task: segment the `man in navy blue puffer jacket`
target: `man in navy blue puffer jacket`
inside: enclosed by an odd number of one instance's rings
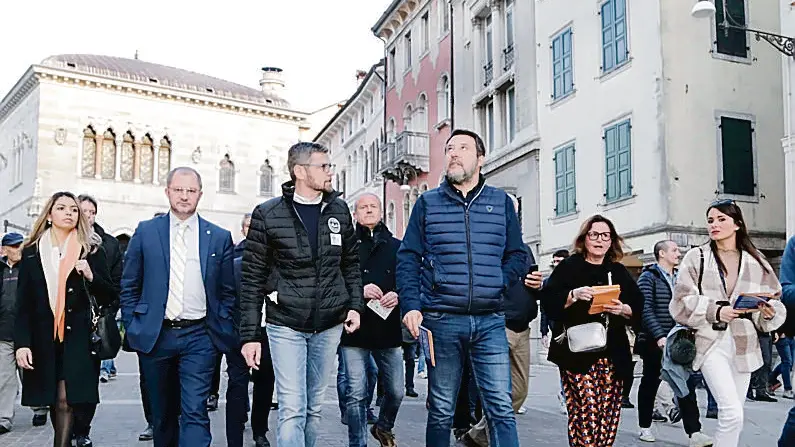
[[[511,376],[502,300],[506,291],[525,276],[529,267],[527,251],[523,243],[520,225],[511,200],[504,191],[486,185],[480,171],[485,158],[485,147],[481,138],[473,132],[459,129],[452,132],[445,148],[447,166],[445,179],[439,187],[423,194],[415,205],[398,255],[397,284],[403,321],[414,337],[418,336],[421,325],[432,333],[435,365],[429,369],[429,410],[426,431],[426,447],[449,446],[456,396],[460,385],[463,362],[470,362],[489,425],[490,445],[514,447],[519,445],[511,399]]]

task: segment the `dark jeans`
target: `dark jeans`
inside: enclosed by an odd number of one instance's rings
[[[346,414],[348,394],[349,391],[347,373],[343,356],[342,355],[342,345],[337,348],[338,360],[337,385],[338,402],[342,419],[347,418]],[[366,403],[368,409],[372,407],[372,403],[375,392],[376,383],[378,378],[378,368],[376,363],[371,355],[366,369],[367,383],[367,394]]]
[[[646,349],[643,359],[643,375],[638,392],[638,409],[639,425],[642,429],[651,427],[654,404],[658,389],[661,382],[660,374],[662,367],[662,351],[653,341]],[[697,404],[695,386],[698,381],[693,377],[688,381],[689,395],[676,401],[681,413],[685,432],[689,435],[701,431],[699,410]]]
[[[634,381],[634,373],[624,380],[624,385],[622,391],[622,401],[630,401],[630,395]],[[633,360],[632,364],[632,368],[634,372],[634,369],[636,364]]]
[[[219,396],[220,383],[221,377],[222,361],[223,355],[219,354],[215,363],[215,367],[213,373],[210,392],[210,396],[215,396],[217,399]]]
[[[275,377],[266,329],[262,327],[262,341],[260,365],[258,370],[254,370],[252,374],[253,380],[253,392],[251,418],[251,424],[254,437],[263,436],[269,431],[269,425],[268,421],[275,384]]]
[[[791,373],[793,365],[793,359],[795,356],[795,340],[791,337],[782,337],[775,345],[780,358],[780,362],[772,372],[769,380],[771,383],[775,381],[779,375],[781,375],[784,389],[788,391],[793,389],[791,378]]]
[[[453,429],[464,429],[468,430],[478,422],[482,417],[482,407],[479,400],[477,387],[472,376],[470,364],[464,361],[461,377],[461,384],[459,388],[454,415],[453,424]]]
[[[795,406],[790,409],[789,413],[784,425],[781,436],[778,443],[778,447],[790,447],[795,445]]]
[[[403,358],[405,365],[405,386],[406,390],[414,390],[415,357],[417,351],[418,343],[403,343],[402,346],[403,354]]]
[[[347,346],[342,348],[342,357],[344,361],[347,377],[347,401],[346,413],[348,425],[349,447],[366,447],[368,435],[367,430],[367,411],[369,400],[373,397],[368,395],[369,380],[367,372],[370,362],[374,360],[377,366],[378,374],[378,382],[384,389],[384,399],[380,408],[377,426],[386,431],[391,431],[393,427],[404,395],[403,362],[400,348],[377,350],[371,350]]]
[[[479,391],[489,427],[490,446],[517,447],[519,443],[511,398],[511,383],[509,351],[505,328],[505,319],[503,314],[468,315],[434,312],[425,312],[422,324],[433,334],[436,367],[429,367],[429,409],[426,430],[426,447],[449,447],[458,391],[461,384],[464,363],[469,361],[472,369],[472,375]]]
[[[246,423],[248,419],[249,404],[248,395],[248,384],[250,380],[249,369],[241,352],[236,350],[226,354],[227,363],[228,385],[226,393],[226,403],[225,410],[227,447],[243,447],[243,435]]]
[[[759,341],[764,364],[752,374],[750,387],[758,392],[767,392],[768,381],[772,370],[772,348],[773,350],[772,337],[768,334],[759,334]]]

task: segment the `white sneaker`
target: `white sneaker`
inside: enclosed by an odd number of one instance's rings
[[[639,438],[641,441],[648,442],[655,442],[656,440],[651,428],[640,428],[640,433]]]
[[[423,371],[418,374],[419,378],[426,379],[427,379],[427,372]]]
[[[561,414],[566,415],[567,413],[567,408],[565,399],[562,394],[558,394],[558,398],[560,406],[560,410]]]
[[[713,440],[708,436],[700,432],[696,432],[690,436],[689,447],[711,447],[713,444]]]
[[[792,390],[785,390],[782,396],[783,398],[788,399],[795,399],[795,392]]]
[[[525,406],[521,406],[516,413],[522,415],[527,413],[527,408]]]

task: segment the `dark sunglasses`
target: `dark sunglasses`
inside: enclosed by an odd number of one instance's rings
[[[732,205],[736,205],[735,201],[732,199],[724,199],[720,200],[717,200],[711,203],[708,208],[712,208],[720,206]]]

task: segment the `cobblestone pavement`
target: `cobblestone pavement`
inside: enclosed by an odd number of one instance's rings
[[[98,409],[92,430],[92,438],[96,447],[151,446],[151,443],[139,442],[136,435],[145,427],[140,401],[135,355],[123,352],[117,360],[119,375],[107,384],[101,384],[102,403]],[[566,417],[560,413],[556,393],[558,386],[556,370],[549,365],[532,365],[530,394],[526,403],[528,413],[516,416],[522,446],[566,447]],[[794,402],[781,399],[777,404],[746,403],[746,419],[741,446],[774,446],[789,408]],[[424,445],[424,432],[426,413],[424,406],[427,384],[424,379],[417,379],[419,398],[406,398],[399,414],[395,430],[400,447],[419,447]],[[674,426],[667,424],[657,424],[657,441],[654,445],[637,441],[637,414],[635,410],[624,410],[617,446],[687,446],[687,440],[680,423]],[[44,447],[52,444],[50,426],[35,428],[31,426],[32,411],[18,405],[14,431],[0,436],[0,447]],[[327,392],[327,404],[324,409],[324,429],[318,446],[341,447],[347,444],[347,428],[340,423],[335,391],[332,384]],[[225,446],[223,399],[219,410],[211,414],[213,434],[213,446]],[[716,420],[703,420],[704,432],[709,434],[714,431]],[[699,396],[702,412],[707,398],[702,392]],[[275,412],[271,413],[271,427],[276,427]],[[246,439],[251,440],[250,428],[246,429]],[[369,445],[378,445],[372,438]],[[636,401],[636,389],[631,400]],[[272,431],[271,442],[275,445]]]

